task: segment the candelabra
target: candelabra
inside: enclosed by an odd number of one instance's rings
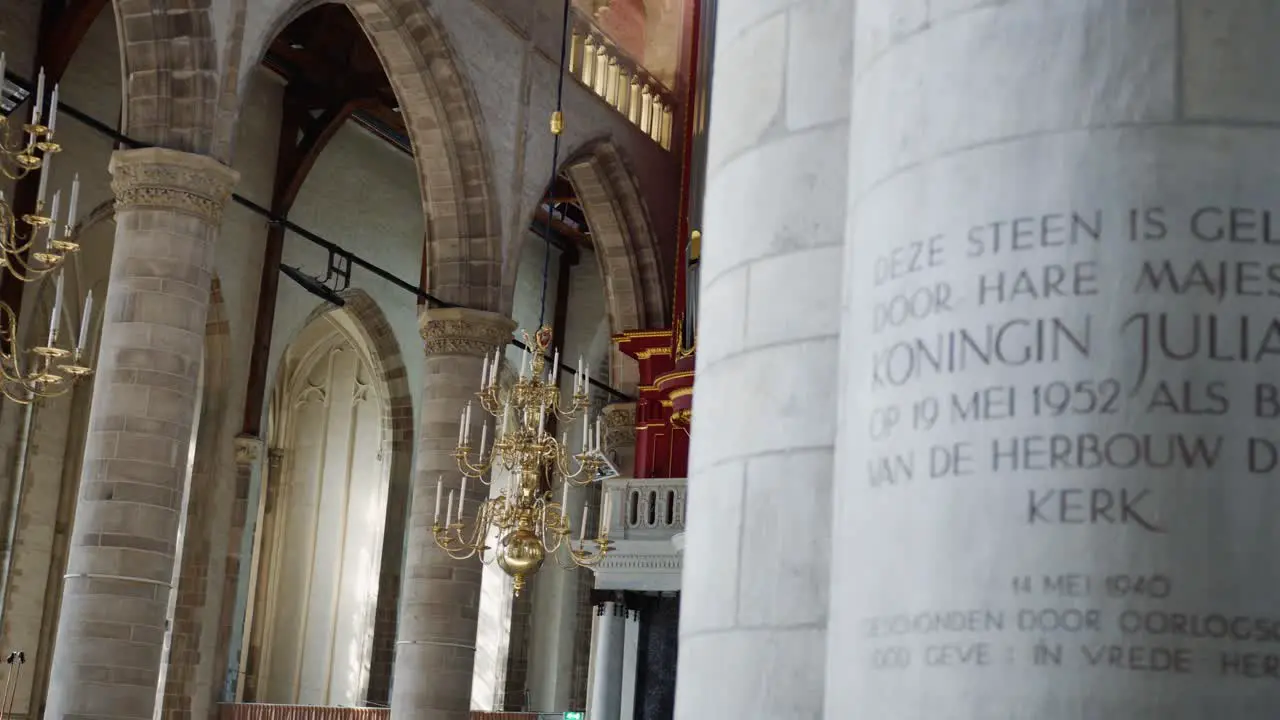
[[[585,503],[576,542],[573,537],[568,508],[568,487],[590,484],[605,464],[602,445],[603,425],[600,416],[591,423],[588,397],[589,371],[583,372],[581,359],[568,406],[563,408],[558,384],[559,352],[548,369],[545,362],[551,339],[550,328],[543,327],[531,338],[526,332],[520,372],[515,384],[504,390],[498,378],[502,349],[485,360],[478,399],[480,408],[494,419],[494,441],[488,445],[489,419],[482,422],[479,445],[471,446],[471,402],[463,409],[455,457],[463,477],[460,493],[449,492],[445,506],[445,523],[440,523],[443,477],[437,484],[433,533],[437,545],[456,561],[477,557],[484,563],[496,562],[513,580],[514,593],[519,596],[529,576],[537,573],[548,556],[554,556],[563,567],[591,566],[600,562],[609,550],[609,500],[606,494],[596,537],[586,538],[590,509]],[[466,486],[469,479],[488,485],[504,477],[496,495],[481,502],[469,524],[466,519]],[[548,415],[567,425],[581,421],[582,451],[570,454],[567,430],[558,441],[547,429]],[[550,488],[555,475],[561,480],[560,501],[556,502]]]
[[[7,269],[8,281],[32,282],[62,268],[69,255],[80,249],[74,234],[80,187],[78,175],[73,180],[65,224],[60,222],[61,193],[55,192],[46,212],[45,200],[53,157],[63,149],[55,140],[58,111],[58,88],[55,84],[49,100],[47,123],[44,103],[45,73],[40,70],[30,120],[19,128],[13,126],[8,117],[0,115],[0,173],[10,180],[20,180],[33,173],[40,173],[34,212],[19,214],[0,192],[0,267]],[[58,271],[54,304],[45,343],[24,351],[20,342],[17,315],[9,305],[0,301],[0,392],[8,399],[25,404],[39,398],[64,394],[74,387],[75,381],[92,373],[85,359],[92,305],[92,293],[87,296],[81,319],[80,332],[73,347],[61,347],[58,342],[59,324],[63,308],[64,274]],[[4,78],[5,55],[0,52],[0,84]],[[25,361],[27,355],[34,356],[33,360]]]
[[[47,110],[47,125],[44,101],[45,77],[43,69],[39,75],[30,121],[16,128],[8,117],[0,116],[0,173],[10,180],[19,180],[33,173],[39,173],[39,182],[34,211],[19,214],[0,192],[0,267],[7,267],[11,275],[24,282],[29,282],[57,269],[69,255],[80,249],[73,236],[79,193],[79,177],[74,178],[65,224],[60,222],[61,193],[55,192],[50,203],[46,205],[48,183],[54,156],[63,149],[55,140],[58,112],[58,86],[54,86]],[[0,52],[0,79],[4,76],[5,56]]]

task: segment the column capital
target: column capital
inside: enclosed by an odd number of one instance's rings
[[[113,152],[109,166],[117,211],[139,209],[172,211],[196,217],[213,225],[220,225],[223,211],[239,178],[238,172],[210,157],[162,148],[145,148]]]
[[[625,445],[634,445],[636,441],[636,402],[620,402],[605,405],[601,412],[604,422],[606,433],[606,445],[613,447]]]
[[[259,438],[249,435],[240,435],[235,438],[235,461],[237,466],[251,465],[257,462],[261,457],[262,451],[264,447],[264,442]]]
[[[516,323],[506,316],[485,311],[463,308],[437,308],[422,311],[419,318],[420,332],[425,344],[426,355],[464,355],[480,357],[492,354],[495,349],[503,347],[510,342]]]

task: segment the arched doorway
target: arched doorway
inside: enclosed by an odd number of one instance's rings
[[[247,697],[260,702],[327,705],[358,705],[364,702],[369,682],[390,471],[386,418],[389,402],[373,354],[347,312],[334,310],[313,320],[288,347],[272,396],[268,440],[273,456],[270,463],[259,572],[254,601],[255,611]]]

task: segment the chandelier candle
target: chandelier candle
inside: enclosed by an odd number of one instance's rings
[[[58,272],[55,303],[45,344],[22,348],[18,340],[16,312],[6,303],[0,303],[0,395],[11,401],[24,405],[38,398],[50,398],[70,392],[78,380],[93,373],[92,369],[81,364],[81,351],[87,343],[88,318],[92,303],[88,300],[79,335],[67,338],[79,342],[70,348],[56,346],[65,290],[61,269],[68,256],[79,249],[74,227],[79,197],[79,177],[73,180],[65,224],[61,222],[63,205],[60,193],[55,192],[51,203],[47,203],[52,157],[63,149],[53,139],[57,124],[60,89],[56,84],[45,108],[45,72],[40,70],[29,122],[25,124],[0,115],[0,178],[18,181],[34,173],[39,173],[35,208],[19,214],[0,193],[0,265],[6,269],[6,281],[35,282],[52,272]],[[0,51],[0,79],[5,75],[6,55]]]
[[[88,334],[92,315],[93,301],[93,294],[91,289],[87,294],[81,320],[77,343],[75,349],[75,353],[78,357],[84,350],[88,341]]]
[[[513,580],[513,590],[517,596],[550,555],[564,566],[590,566],[599,563],[610,548],[607,522],[602,522],[595,538],[587,539],[586,528],[590,508],[584,505],[583,522],[575,542],[567,512],[568,486],[592,483],[603,464],[601,421],[596,417],[596,434],[591,444],[587,373],[575,378],[574,390],[566,408],[563,404],[558,379],[559,353],[554,354],[550,369],[546,365],[552,331],[544,327],[531,337],[526,333],[518,380],[504,389],[497,380],[501,351],[482,367],[482,387],[477,396],[481,410],[502,421],[490,447],[487,418],[482,424],[479,447],[470,447],[471,402],[463,409],[455,458],[463,476],[456,520],[453,516],[453,490],[449,492],[444,525],[439,524],[439,507],[444,478],[437,483],[433,535],[438,546],[457,561],[477,557],[484,563],[496,562]],[[491,485],[497,471],[501,484],[497,495],[481,501],[470,524],[464,522],[464,502],[467,479],[478,479],[483,485]],[[580,418],[583,425],[582,450],[574,455],[567,447],[567,432],[558,440],[546,430],[548,414],[567,425]],[[562,486],[559,503],[551,491],[558,479]]]

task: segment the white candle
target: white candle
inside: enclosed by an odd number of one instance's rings
[[[510,410],[509,405],[504,405],[502,412],[503,413],[502,422],[501,434],[503,437],[507,434]]]
[[[581,420],[582,420],[582,439],[580,452],[586,452],[589,448],[589,420],[587,414],[583,413]]]
[[[603,431],[602,417],[597,416],[596,421],[596,432],[594,448],[597,452],[601,450]]]
[[[52,347],[55,343],[64,290],[64,276],[62,272],[59,272],[56,284],[55,296],[55,300],[51,316],[48,337],[48,346]]]
[[[574,394],[580,394],[581,390],[581,383],[583,375],[583,360],[580,354],[578,361],[574,381]]]
[[[460,448],[464,443],[464,437],[466,413],[464,408],[460,414],[460,421],[458,433],[458,439],[457,443]]]
[[[489,374],[489,359],[487,355],[483,359],[481,382],[481,389],[483,390],[487,387]]]
[[[438,478],[435,499],[435,506],[433,522],[439,524],[442,495],[442,475]]]
[[[538,436],[540,437],[544,434],[546,414],[546,406],[545,402],[540,406],[539,417]]]
[[[496,383],[498,370],[501,359],[501,348],[495,351],[494,358],[490,368],[490,385]]]
[[[464,475],[462,480],[458,504],[458,521],[462,522],[464,514],[464,508],[466,488],[467,481],[467,477]]]
[[[606,493],[603,500],[603,506],[600,536],[607,536],[610,524],[611,514],[611,496]]]
[[[80,186],[78,172],[73,179],[72,187],[67,219],[67,229],[66,233],[69,237],[74,231],[77,215]]]
[[[59,87],[56,83],[52,93],[49,119],[48,125],[51,136],[55,132],[56,126],[58,106]]]
[[[55,237],[57,230],[60,206],[60,191],[54,193],[51,203],[49,214],[50,222],[47,239],[50,244]]]
[[[93,303],[93,298],[92,289],[87,294],[82,315],[78,341],[76,348],[76,352],[81,352],[87,347],[88,341],[88,334],[92,315]]]
[[[558,348],[555,353],[550,374],[550,382],[553,384],[558,384],[559,365],[560,353]]]
[[[525,377],[526,369],[526,365],[529,358],[529,353],[526,348],[526,350],[522,352],[521,359],[520,375],[518,376],[522,379],[526,378]]]
[[[580,542],[585,541],[586,534],[589,515],[589,505],[584,503],[582,522],[580,529],[580,536],[579,538]]]
[[[568,481],[564,481],[562,484],[561,513],[567,513],[567,509],[569,485]]]
[[[590,370],[589,366],[585,368],[584,375],[583,390],[583,394],[589,394],[590,390]]]
[[[452,525],[452,517],[454,494],[454,490],[449,490],[448,500],[446,506],[446,522],[445,524],[446,528]]]
[[[42,155],[42,163],[40,169],[40,177],[37,195],[37,205],[38,211],[43,209],[45,199],[47,191],[48,180],[51,173],[51,168],[53,156],[48,154]]]
[[[481,440],[479,446],[479,459],[483,461],[487,444],[487,428],[488,424],[486,421],[482,426]]]
[[[34,109],[33,107],[32,125],[39,125],[42,114],[45,78],[44,68],[41,68],[38,77],[38,81]]]
[[[471,404],[469,401],[464,409],[464,419],[463,423],[464,433],[464,442],[469,442],[470,438],[471,414]]]
[[[0,86],[2,86],[4,82],[5,69],[6,63],[6,57],[4,53],[0,51]]]

